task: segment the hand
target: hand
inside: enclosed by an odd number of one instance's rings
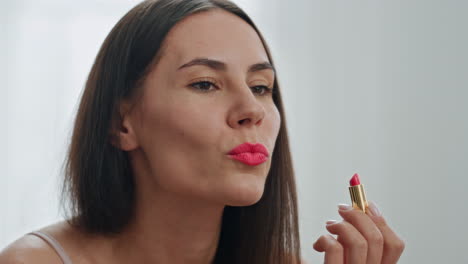
[[[338,235],[336,240],[332,235],[322,235],[313,245],[314,249],[320,252],[325,252],[325,264],[390,264],[397,263],[405,247],[404,241],[389,227],[374,203],[369,201],[366,213],[347,205],[340,204],[338,212],[345,219],[341,222],[333,221],[327,221],[326,229],[332,234]]]

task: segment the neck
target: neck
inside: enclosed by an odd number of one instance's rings
[[[137,193],[135,217],[129,225],[117,238],[113,248],[114,256],[119,256],[119,262],[126,263],[182,263],[205,264],[212,263],[217,249],[221,227],[224,206],[194,201],[188,197],[177,196],[171,193],[160,190],[155,190],[154,185],[145,184],[146,187],[137,187]]]

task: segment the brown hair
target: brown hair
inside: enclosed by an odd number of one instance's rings
[[[84,89],[75,121],[72,136],[64,166],[64,180],[62,190],[62,207],[65,211],[70,224],[87,232],[106,235],[119,232],[127,225],[134,214],[135,186],[127,152],[121,150],[110,143],[111,132],[120,119],[119,104],[126,98],[134,101],[142,82],[148,73],[158,61],[163,49],[162,44],[167,33],[177,22],[194,13],[220,8],[238,16],[254,28],[262,41],[271,64],[273,63],[270,51],[263,37],[247,14],[233,3],[225,0],[148,0],[142,2],[129,11],[113,28],[101,47],[90,72]],[[242,207],[226,206],[223,215],[221,233],[214,263],[277,263],[286,264],[300,259],[300,242],[298,226],[297,194],[288,138],[285,116],[277,77],[274,86],[273,100],[278,109],[282,120],[262,198],[254,205]]]

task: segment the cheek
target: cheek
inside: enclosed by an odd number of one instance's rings
[[[185,141],[191,141],[193,145],[207,138],[207,133],[219,130],[219,111],[215,111],[214,106],[210,105],[187,92],[182,88],[173,88],[177,91],[154,91],[161,96],[150,95],[146,98],[154,98],[151,100],[146,100],[145,115],[146,123],[143,125],[146,126],[149,133],[158,133],[157,141],[165,141],[169,139],[175,139]],[[179,142],[170,140],[176,144]]]
[[[141,136],[141,147],[147,156],[150,169],[159,184],[172,189],[194,189],[193,183],[206,176],[210,169],[202,159],[212,159],[214,154],[218,152],[219,139],[222,128],[222,111],[213,111],[213,106],[199,102],[195,102],[189,98],[183,98],[179,97],[176,101],[167,98],[155,101],[146,107]]]
[[[273,104],[268,107],[266,107],[267,114],[265,120],[265,132],[268,136],[269,138],[272,142],[274,144],[278,135],[281,124],[281,117],[277,107]]]
[[[175,104],[169,107],[165,110],[166,114],[162,117],[167,125],[171,134],[171,137],[177,136],[177,139],[187,144],[187,147],[191,147],[195,150],[202,150],[211,145],[212,146],[215,140],[219,137],[218,133],[222,130],[223,120],[223,112],[221,108],[202,102],[193,102],[187,100],[180,104]]]

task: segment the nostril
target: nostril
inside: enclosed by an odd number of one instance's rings
[[[252,119],[248,118],[249,119],[244,119],[237,122],[241,125],[245,123],[244,122],[250,123],[251,121],[252,123]],[[255,124],[260,125],[262,123],[262,119],[261,119]]]
[[[250,121],[250,119],[244,119],[242,120],[241,120],[237,123],[242,124],[245,122],[249,123]]]

